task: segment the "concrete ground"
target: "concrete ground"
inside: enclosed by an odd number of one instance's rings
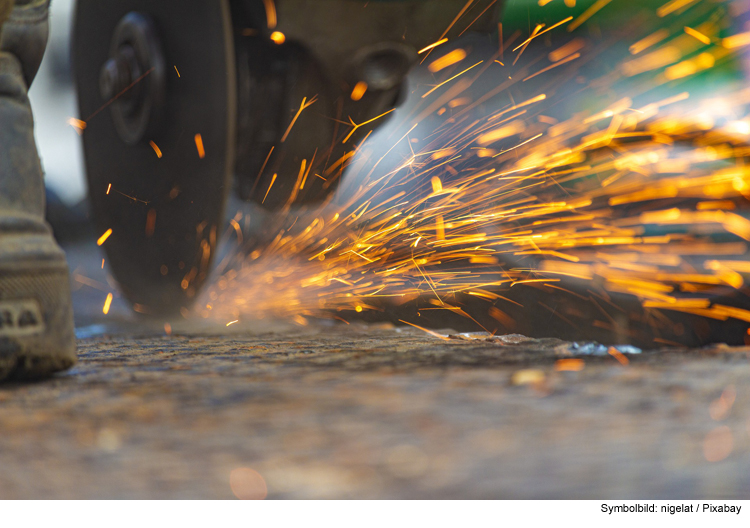
[[[361,324],[302,327],[280,323],[223,328],[174,327],[169,337],[160,324],[137,319],[119,299],[107,317],[100,312],[108,287],[97,248],[86,245],[69,250],[79,338],[79,366],[44,383],[0,385],[0,498],[472,498],[610,498],[627,499],[750,498],[750,348],[713,347],[701,350],[661,350],[626,356],[584,356],[573,362],[569,345],[559,340],[437,338],[415,329]]]

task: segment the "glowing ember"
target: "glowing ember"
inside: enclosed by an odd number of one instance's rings
[[[195,137],[195,142],[196,146],[199,156],[201,159],[205,158],[205,152],[203,140],[201,134],[196,134]]]
[[[577,358],[573,358],[569,359],[563,359],[556,361],[554,367],[556,371],[569,371],[576,372],[581,371],[585,368],[585,364],[584,360]]]
[[[352,101],[358,101],[362,99],[367,90],[368,86],[366,82],[360,81],[355,86],[352,91],[351,96]]]
[[[266,12],[267,22],[267,27],[270,29],[274,29],[277,24],[277,14],[275,4],[273,0],[263,0],[264,6]]]
[[[68,119],[68,124],[75,129],[78,134],[82,135],[84,131],[87,127],[87,123],[84,121],[72,117]]]
[[[111,305],[113,299],[113,295],[112,293],[108,293],[102,310],[105,315],[109,313]]]
[[[468,53],[462,49],[458,49],[447,53],[447,54],[431,63],[428,68],[431,73],[436,73],[465,59]]]
[[[154,141],[150,141],[150,144],[152,148],[156,154],[159,159],[163,158],[162,157],[162,153],[161,151]]]
[[[418,54],[421,54],[426,52],[438,46],[447,42],[448,42],[448,38],[444,38],[434,43],[427,46],[418,52]]]
[[[102,246],[111,235],[112,235],[113,231],[112,229],[108,229],[97,241],[97,246]]]

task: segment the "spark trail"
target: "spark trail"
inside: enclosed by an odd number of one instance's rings
[[[244,318],[289,317],[304,325],[308,318],[348,319],[359,312],[382,312],[424,327],[432,314],[446,313],[490,332],[560,333],[561,327],[574,337],[656,344],[693,343],[714,339],[715,325],[724,323],[725,341],[742,342],[750,325],[750,301],[742,292],[750,272],[750,221],[748,217],[750,193],[750,91],[737,71],[749,39],[731,25],[736,3],[701,3],[659,16],[660,1],[632,11],[629,23],[608,26],[618,15],[611,3],[591,12],[579,4],[579,13],[544,22],[551,30],[534,29],[516,53],[515,67],[497,61],[501,52],[460,40],[442,44],[414,77],[419,80],[410,100],[383,129],[357,144],[351,154],[313,171],[328,178],[347,169],[342,190],[322,208],[312,211],[285,210],[265,242],[243,245],[220,264],[218,277],[197,308],[200,316],[232,321]],[[434,74],[428,65],[459,49],[465,50],[466,58]]]

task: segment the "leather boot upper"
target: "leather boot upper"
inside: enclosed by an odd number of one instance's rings
[[[22,75],[21,64],[15,56],[5,52],[0,52],[0,215],[22,215],[35,217],[42,221],[44,213],[44,186],[42,169],[33,134],[33,119],[25,82]]]
[[[0,30],[0,51],[10,52],[18,58],[22,66],[23,73],[27,86],[30,86],[40,66],[47,43],[49,31],[48,15],[50,0],[15,0],[15,5],[12,9],[9,17]],[[5,4],[14,4],[13,0],[0,0],[0,15]]]
[[[7,19],[13,6],[14,2],[13,0],[0,0],[0,35],[2,31],[2,25]]]

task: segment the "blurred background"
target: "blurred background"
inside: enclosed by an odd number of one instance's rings
[[[68,123],[69,118],[78,115],[72,74],[70,38],[72,26],[72,17],[75,0],[56,0],[51,4],[50,27],[50,41],[38,75],[30,90],[30,97],[36,120],[36,138],[46,175],[48,219],[54,225],[56,236],[64,242],[87,233],[88,205],[86,201],[86,187],[81,138]]]
[[[30,96],[35,112],[37,141],[46,172],[46,180],[48,187],[66,205],[75,206],[85,199],[86,188],[80,137],[67,122],[69,118],[77,114],[74,88],[71,70],[70,37],[74,0],[55,0],[51,6],[51,22],[50,41],[38,77],[30,91]]]

